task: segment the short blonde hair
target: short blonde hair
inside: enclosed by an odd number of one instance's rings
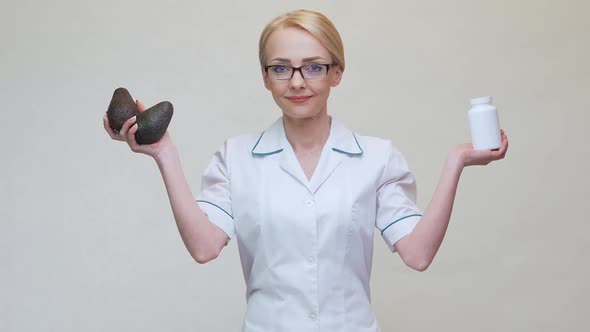
[[[302,29],[308,32],[319,40],[322,45],[328,50],[333,58],[332,61],[336,64],[344,71],[345,66],[344,49],[342,40],[339,33],[331,21],[325,16],[319,12],[304,10],[296,10],[277,17],[268,24],[261,33],[259,44],[259,58],[261,66],[265,66],[267,60],[265,48],[270,35],[275,31],[281,28],[294,27]]]

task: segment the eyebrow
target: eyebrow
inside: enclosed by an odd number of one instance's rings
[[[302,59],[302,62],[308,62],[318,60],[325,60],[323,57],[319,56],[313,56],[315,57],[311,57]],[[290,59],[277,57],[277,58],[272,59],[271,62],[275,61],[282,62],[290,63],[291,61]]]

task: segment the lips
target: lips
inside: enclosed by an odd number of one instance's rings
[[[293,96],[291,97],[287,97],[288,100],[295,103],[303,103],[310,99],[313,96]]]

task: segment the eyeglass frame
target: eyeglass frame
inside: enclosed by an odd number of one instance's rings
[[[308,80],[317,80],[324,79],[328,74],[331,68],[334,64],[334,63],[323,64],[317,63],[310,63],[312,64],[307,64],[302,66],[296,67],[295,67],[288,65],[283,64],[269,65],[264,66],[265,72],[272,80],[285,81],[291,80],[293,77],[295,72],[298,71],[303,79]],[[306,78],[301,69],[308,66],[314,66],[312,65],[317,65],[326,67],[326,72],[324,76],[319,78]],[[279,67],[277,66],[282,66],[291,68],[292,70],[291,76],[292,77],[283,79],[271,78],[269,74],[268,73],[268,69],[272,67]]]

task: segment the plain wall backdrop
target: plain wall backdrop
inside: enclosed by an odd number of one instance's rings
[[[281,113],[262,83],[257,53],[258,37],[266,23],[279,14],[301,8],[321,11],[335,23],[344,40],[347,66],[341,85],[332,91],[328,112],[359,134],[390,138],[405,155],[418,180],[418,206],[425,208],[434,190],[447,155],[456,144],[470,141],[467,113],[470,98],[492,95],[511,144],[506,159],[484,167],[469,167],[463,172],[449,230],[435,261],[425,273],[411,271],[377,236],[371,284],[373,307],[383,331],[583,331],[590,325],[588,253],[590,249],[589,192],[590,56],[589,1],[473,1],[467,0],[427,1],[4,1],[0,5],[1,196],[0,205],[0,331],[238,331],[245,309],[245,286],[234,238],[217,260],[201,266],[192,260],[179,235],[156,163],[147,156],[132,153],[125,143],[110,140],[101,123],[114,89],[122,85],[149,107],[162,100],[172,101],[176,110],[169,129],[181,155],[184,172],[195,196],[200,189],[201,176],[213,153],[227,137],[266,129]]]

